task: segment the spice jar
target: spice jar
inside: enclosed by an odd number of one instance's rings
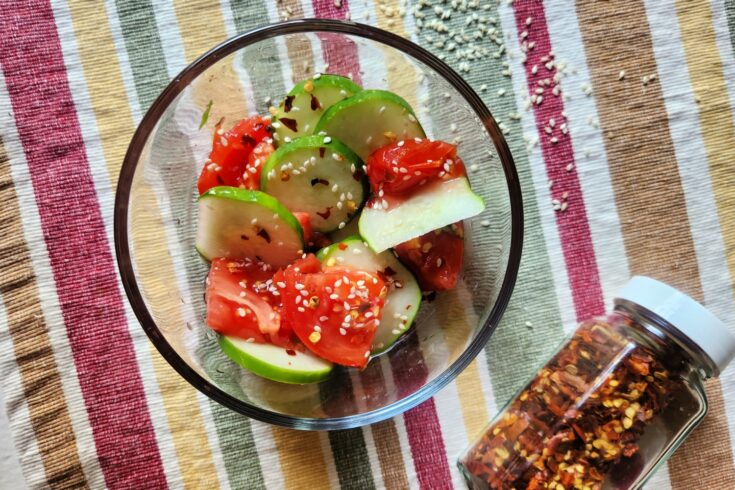
[[[471,489],[578,489],[589,490],[638,488],[674,451],[707,413],[707,400],[703,386],[705,378],[718,376],[735,355],[735,338],[721,321],[697,302],[673,288],[652,279],[638,276],[630,280],[616,299],[612,314],[582,322],[553,356],[487,427],[480,438],[469,446],[459,459],[459,466]]]

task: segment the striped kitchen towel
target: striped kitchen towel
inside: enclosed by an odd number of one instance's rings
[[[735,329],[735,0],[340,0],[24,0],[0,0],[0,377],[6,417],[0,417],[0,488],[203,488],[462,488],[462,481],[454,463],[456,456],[579,319],[602,313],[631,274],[651,275],[690,293]],[[432,399],[401,416],[361,429],[325,433],[292,431],[255,422],[226,409],[197,392],[173,371],[148,341],[127,304],[115,266],[111,231],[114,190],[124,153],[138,121],[163,87],[189,62],[222,40],[258,25],[296,17],[353,19],[407,36],[447,60],[478,91],[501,124],[517,164],[524,193],[526,240],[517,287],[502,323],[483,353],[453,382]],[[707,386],[712,408],[705,421],[647,486],[653,489],[735,489],[735,365]],[[315,39],[296,51],[326,62],[335,54]]]

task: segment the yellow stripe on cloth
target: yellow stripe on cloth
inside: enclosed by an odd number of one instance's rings
[[[206,126],[211,130],[221,117],[225,118],[224,128],[230,128],[238,120],[248,116],[247,99],[241,80],[234,67],[236,55],[231,55],[217,63],[206,72],[209,76],[201,76],[193,81],[189,94],[195,107],[206,107],[212,100],[212,112]],[[174,0],[173,4],[183,44],[186,61],[190,62],[227,39],[224,17],[219,5],[204,1]]]
[[[111,183],[114,187],[129,140],[135,129],[111,32],[108,25],[89,12],[105,12],[105,6],[101,1],[91,8],[89,2],[78,0],[70,0],[69,4],[80,56],[91,102],[93,107],[106,164]],[[219,484],[201,412],[196,402],[197,394],[193,388],[181,378],[151,346],[154,369],[166,412],[167,418],[184,484],[187,488],[211,488]],[[133,230],[132,238],[136,246],[140,246],[143,239],[151,243],[145,248],[155,254],[139,264],[139,278],[152,277],[175,277],[173,265],[169,256],[163,226],[152,226],[143,230]],[[179,303],[171,300],[171,283],[159,288],[154,284],[144,284],[142,289],[147,292],[149,305],[172,305],[165,310],[172,324],[184,325]],[[138,192],[136,197],[145,201],[133,209],[146,209],[147,216],[160,214],[156,210],[158,206],[153,192]],[[146,272],[146,268],[157,272]]]

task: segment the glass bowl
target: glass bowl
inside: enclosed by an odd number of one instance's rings
[[[255,419],[292,428],[322,430],[349,428],[374,423],[399,414],[426,400],[451,381],[475,358],[495,330],[512,292],[521,256],[523,223],[520,184],[509,149],[487,106],[460,76],[431,53],[403,38],[370,26],[331,20],[295,20],[254,29],[224,42],[189,65],[164,90],[145,115],[135,133],[124,160],[117,189],[114,227],[117,258],[126,293],[139,322],[164,358],[193,386],[223,405]],[[277,102],[294,83],[319,71],[349,75],[365,87],[393,90],[411,103],[430,137],[457,142],[474,190],[485,199],[487,211],[465,222],[466,246],[462,276],[458,287],[425,300],[413,327],[389,352],[372,360],[364,371],[338,367],[329,380],[316,385],[284,385],[255,376],[229,360],[218,348],[215,334],[205,326],[204,282],[209,267],[195,251],[197,176],[209,153],[214,125],[223,117],[225,128],[246,115],[265,114],[272,100]]]

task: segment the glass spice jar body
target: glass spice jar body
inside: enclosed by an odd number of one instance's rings
[[[707,402],[703,386],[704,379],[718,374],[735,353],[735,340],[723,325],[700,305],[672,288],[647,278],[634,278],[635,287],[625,287],[628,293],[617,299],[614,313],[582,323],[534,377],[504,408],[478,439],[460,457],[458,463],[470,489],[572,489],[595,490],[638,488],[676,449],[707,412]],[[635,301],[640,289],[654,286],[665,292],[674,292],[687,300],[685,312],[678,310],[654,291],[643,292],[643,301]],[[705,324],[711,327],[714,338],[702,338],[699,329],[693,339],[686,335],[687,327],[700,329]],[[697,317],[690,302],[708,314],[708,318]],[[708,352],[711,342],[720,342],[717,352]],[[666,317],[678,321],[679,326],[672,325]]]

